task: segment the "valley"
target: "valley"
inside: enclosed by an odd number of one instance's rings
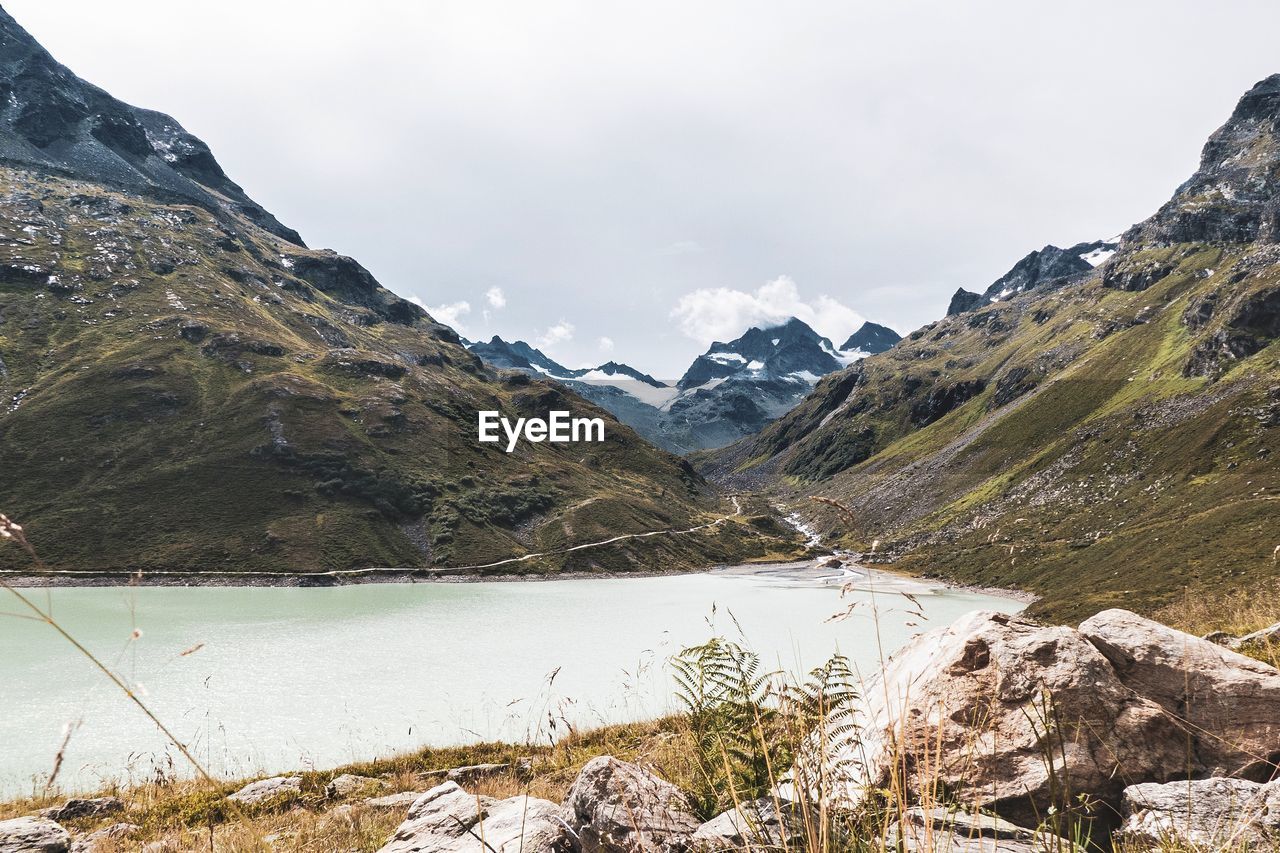
[[[73,73],[0,8],[0,596],[0,853],[119,853],[126,850],[636,853],[915,851],[926,853],[1259,850],[1280,837],[1280,654],[1280,73],[1255,83],[1204,146],[1198,167],[1154,213],[1112,238],[1010,245],[1008,259],[955,290],[965,248],[906,189],[890,203],[788,163],[789,180],[822,185],[826,207],[847,195],[896,228],[895,256],[848,266],[805,256],[831,228],[848,255],[884,236],[858,215],[803,225],[787,205],[765,205],[767,229],[736,219],[739,192],[755,194],[758,168],[742,169],[712,222],[676,223],[687,198],[667,199],[651,235],[620,228],[615,266],[645,281],[553,294],[556,275],[596,249],[583,222],[645,199],[612,189],[579,210],[567,193],[595,183],[587,163],[625,140],[592,149],[557,112],[537,113],[512,79],[520,127],[541,133],[529,148],[496,131],[483,137],[528,158],[541,145],[572,166],[564,198],[524,186],[524,168],[493,172],[444,147],[419,157],[450,125],[502,113],[486,99],[414,127],[405,173],[430,174],[432,191],[510,185],[480,234],[458,231],[421,196],[374,218],[400,226],[366,245],[403,260],[384,282],[352,256],[314,247],[229,177],[209,146],[168,115],[129,105]],[[594,311],[636,328],[598,329],[570,350],[571,320],[492,324],[511,273],[459,257],[547,253],[520,273],[552,311]],[[917,259],[935,263],[939,318],[900,335],[828,294],[857,287],[880,320],[885,298],[924,299]],[[340,151],[323,203],[351,206],[350,182],[384,141],[383,130],[353,123],[315,151]],[[805,293],[784,273],[753,292],[724,285],[740,262],[755,270],[783,250],[828,289]],[[614,167],[660,185],[647,150]],[[648,373],[644,356],[688,366],[677,379]],[[918,169],[872,159],[868,172]],[[585,116],[617,95],[602,85]],[[995,191],[965,185],[966,204]],[[339,74],[373,73],[358,57]]]

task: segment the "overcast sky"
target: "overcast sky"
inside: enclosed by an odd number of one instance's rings
[[[1280,3],[1262,2],[780,2],[740,0],[361,2],[111,0],[5,0],[3,5],[67,66],[126,101],[170,113],[211,146],[231,177],[310,243],[355,256],[388,287],[431,307],[469,337],[524,337],[572,367],[617,357],[658,376],[676,377],[712,339],[734,337],[752,323],[798,314],[841,344],[862,316],[908,331],[940,316],[955,288],[982,289],[1030,249],[1111,236],[1152,212],[1194,168],[1202,143],[1254,81],[1279,70]]]

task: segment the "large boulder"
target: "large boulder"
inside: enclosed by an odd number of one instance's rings
[[[0,853],[66,853],[70,843],[69,833],[59,824],[47,818],[27,816],[0,822]]]
[[[991,810],[1017,823],[1034,826],[1049,809],[1085,792],[1117,808],[1124,785],[1144,781],[1167,781],[1187,771],[1186,732],[1161,706],[1136,694],[1118,679],[1108,659],[1080,632],[1064,627],[1047,627],[1025,618],[991,612],[974,612],[945,627],[919,636],[887,662],[882,673],[864,688],[854,717],[859,729],[821,752],[820,762],[807,752],[797,764],[796,784],[836,809],[856,805],[870,788],[903,785],[917,799],[942,789],[970,810]],[[812,782],[819,766],[825,775],[821,788]]]
[[[1131,786],[1124,791],[1123,806],[1125,821],[1120,831],[1121,840],[1141,845],[1165,845],[1181,849],[1230,850],[1260,848],[1269,849],[1280,841],[1280,781],[1263,784],[1242,779],[1211,778],[1201,780]]]
[[[1122,683],[1183,722],[1190,734],[1194,768],[1212,776],[1235,776],[1265,781],[1271,778],[1280,763],[1280,671],[1254,659],[1123,610],[1113,609],[1098,614],[1082,622],[1080,629],[1109,660]]]
[[[664,853],[686,849],[701,822],[693,812],[684,794],[676,787],[639,766],[607,756],[599,756],[586,764],[572,786],[565,801],[565,819],[583,853]]]
[[[412,805],[406,819],[379,853],[473,853],[484,849],[492,853],[551,853],[566,848],[563,823],[559,819],[559,806],[548,801],[524,796],[519,796],[499,801],[469,794],[450,780],[422,794]]]

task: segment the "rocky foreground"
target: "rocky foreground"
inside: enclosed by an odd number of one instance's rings
[[[1191,636],[1123,610],[1108,610],[1074,628],[1049,626],[1015,616],[980,611],[920,637],[894,656],[861,693],[854,732],[814,738],[775,793],[704,821],[684,792],[646,767],[602,754],[586,763],[561,803],[524,795],[502,799],[468,793],[468,787],[506,766],[457,767],[430,790],[385,794],[385,781],[350,775],[335,777],[326,793],[334,812],[361,806],[408,810],[380,853],[443,851],[630,853],[645,851],[884,849],[915,851],[1056,851],[1115,845],[1127,850],[1280,850],[1280,670],[1230,649],[1280,639],[1280,625],[1245,638]],[[0,852],[125,850],[137,826],[110,822],[126,805],[109,798],[74,800],[39,814],[0,822]],[[301,790],[301,777],[283,776],[255,782],[227,796],[237,807],[252,810],[290,802]],[[97,816],[106,824],[74,838],[60,823]],[[150,843],[151,852],[179,849],[164,842]]]

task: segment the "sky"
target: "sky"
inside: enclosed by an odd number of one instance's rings
[[[980,291],[1032,249],[1113,236],[1153,212],[1195,168],[1200,147],[1253,82],[1279,70],[1280,4],[1269,2],[899,2],[708,0],[447,2],[224,0],[216,4],[145,0],[4,0],[3,6],[73,71],[131,103],[169,113],[209,144],[230,176],[313,246],[332,248],[361,260],[385,286],[426,306],[469,338],[527,339],[569,367],[621,360],[661,378],[677,377],[710,342],[798,315],[840,345],[864,317],[907,332],[941,316],[957,286]]]

